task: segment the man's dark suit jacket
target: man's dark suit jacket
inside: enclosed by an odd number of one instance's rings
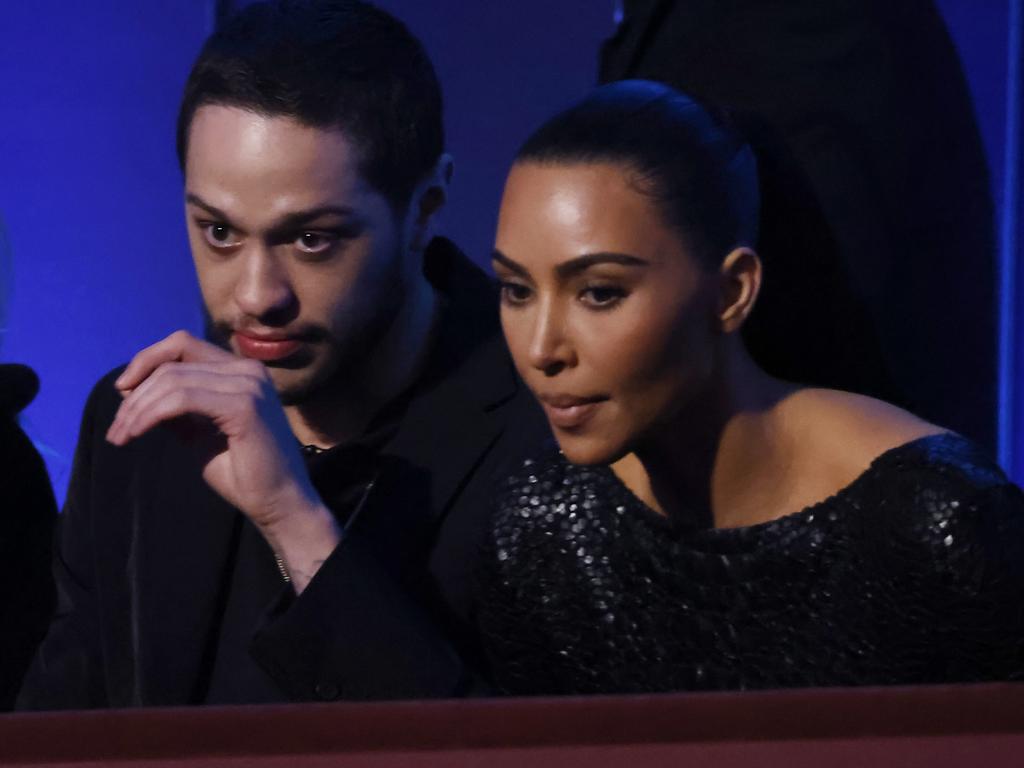
[[[768,176],[770,209],[764,211],[766,276],[760,304],[749,323],[751,349],[767,369],[785,377],[856,390],[890,399],[993,448],[996,434],[996,304],[994,211],[986,160],[968,88],[952,43],[932,0],[624,0],[624,23],[601,52],[601,82],[632,78],[659,80],[703,100],[758,118],[760,131],[778,139],[755,149]]]
[[[508,462],[524,455],[547,434],[543,416],[515,375],[498,328],[496,295],[491,281],[445,241],[436,240],[428,250],[429,274],[446,303],[430,360],[392,437],[380,452],[382,471],[358,518],[301,596],[292,599],[282,584],[282,601],[256,631],[249,652],[290,700],[405,698],[459,695],[477,683],[472,629],[473,575],[478,545],[489,515],[492,481]],[[201,703],[208,683],[233,538],[241,515],[204,485],[187,446],[170,430],[158,429],[125,448],[112,447],[103,437],[120,401],[110,375],[100,382],[87,402],[67,503],[61,519],[56,567],[58,610],[19,698],[22,708],[76,708]],[[331,481],[329,472],[312,475],[317,486]]]

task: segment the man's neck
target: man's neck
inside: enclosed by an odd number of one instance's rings
[[[324,387],[323,394],[297,405],[287,406],[285,411],[295,437],[303,444],[327,448],[351,442],[359,438],[382,408],[409,388],[419,376],[430,352],[439,302],[436,292],[425,277],[416,281],[394,322],[362,365],[358,376],[337,377],[337,384]]]

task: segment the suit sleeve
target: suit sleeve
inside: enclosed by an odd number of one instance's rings
[[[435,698],[462,695],[478,684],[451,643],[439,622],[396,580],[360,533],[348,534],[299,597],[285,596],[272,610],[265,625],[257,631],[250,649],[255,659],[294,700]]]
[[[102,707],[108,705],[104,684],[103,663],[99,635],[99,608],[95,580],[95,543],[93,539],[92,508],[95,442],[104,438],[98,427],[99,414],[113,390],[105,378],[92,392],[85,407],[66,503],[57,523],[53,560],[53,576],[56,584],[57,604],[45,636],[27,673],[17,700],[18,709],[65,709]]]

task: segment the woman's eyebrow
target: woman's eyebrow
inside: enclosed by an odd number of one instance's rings
[[[555,272],[560,279],[565,279],[581,272],[593,266],[608,263],[631,267],[644,267],[649,266],[649,262],[633,255],[613,252],[597,252],[599,253],[586,254],[570,259],[559,264],[555,268]],[[492,253],[492,259],[510,271],[522,276],[528,276],[529,272],[525,267],[504,254],[499,249],[494,249]]]
[[[528,276],[529,272],[525,267],[510,258],[497,249],[492,250],[492,260],[500,264],[510,271],[522,276]]]
[[[610,263],[630,267],[642,267],[649,266],[649,262],[633,255],[613,252],[599,252],[579,256],[561,263],[555,268],[559,277],[564,278],[574,275],[596,265]]]

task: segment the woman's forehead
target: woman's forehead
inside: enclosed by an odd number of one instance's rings
[[[515,252],[535,258],[545,254],[550,258],[569,258],[588,253],[607,252],[642,254],[651,257],[668,250],[679,250],[682,245],[675,231],[664,221],[656,201],[638,190],[633,173],[628,167],[612,163],[577,163],[565,164],[522,162],[515,165],[509,175],[500,211],[496,246],[505,254],[516,258]]]

